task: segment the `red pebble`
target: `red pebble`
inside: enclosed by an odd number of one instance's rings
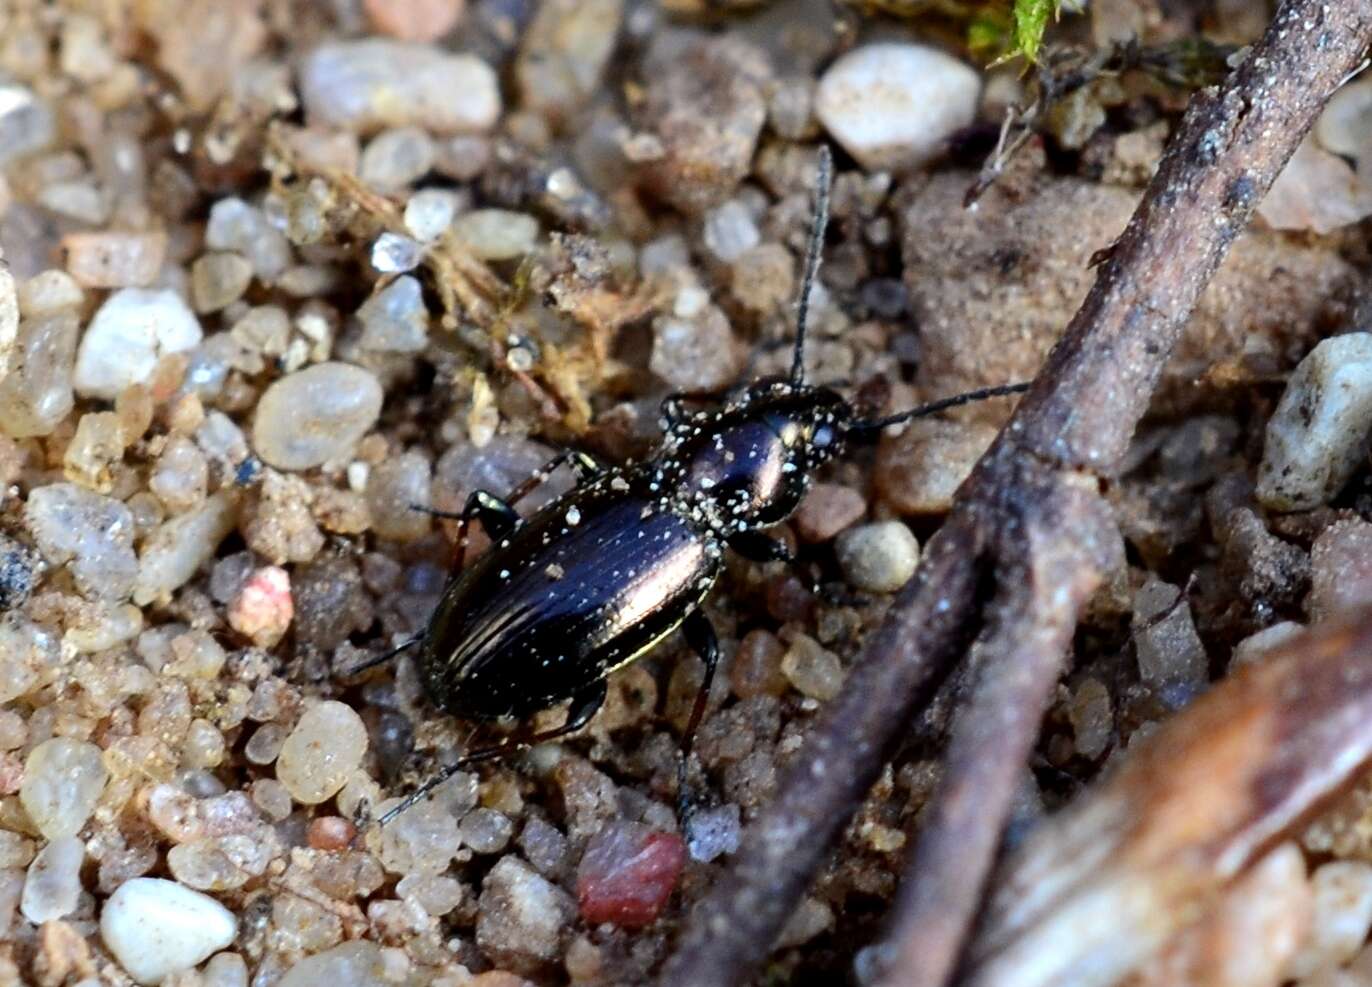
[[[350,821],[336,816],[321,816],[311,820],[307,828],[307,842],[312,849],[331,851],[340,851],[348,848],[356,834],[356,829]]]
[[[639,823],[611,822],[592,838],[578,868],[577,891],[581,916],[590,924],[610,923],[627,928],[645,927],[656,919],[669,899],[685,863],[686,849],[683,839],[675,834],[657,831]]]

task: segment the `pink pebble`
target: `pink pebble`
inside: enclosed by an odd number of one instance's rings
[[[403,40],[417,42],[433,42],[445,35],[461,20],[465,7],[465,0],[364,0],[364,7],[373,26],[380,32]]]
[[[270,647],[278,642],[285,633],[293,617],[294,609],[289,576],[285,570],[275,565],[256,569],[245,582],[230,604],[228,611],[228,621],[236,631],[252,640],[258,647]]]
[[[657,831],[639,823],[611,822],[591,839],[582,858],[577,874],[577,891],[581,916],[590,924],[610,923],[627,928],[645,927],[656,919],[669,899],[685,864],[686,850],[683,839],[675,834]]]

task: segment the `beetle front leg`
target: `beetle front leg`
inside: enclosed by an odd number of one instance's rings
[[[454,575],[463,569],[468,539],[468,529],[472,519],[479,520],[488,536],[494,541],[507,537],[521,521],[520,517],[508,503],[485,491],[479,490],[470,494],[461,512],[445,511],[413,503],[410,508],[443,519],[458,521],[458,525],[453,570]]]
[[[576,476],[577,483],[581,483],[600,475],[604,470],[604,466],[592,456],[582,451],[564,449],[514,488],[507,499],[509,504],[514,505],[549,479],[552,473],[563,464],[570,464]]]
[[[695,610],[684,619],[682,628],[687,644],[697,653],[704,663],[705,669],[701,685],[696,697],[681,745],[681,756],[678,769],[678,816],[685,821],[694,809],[687,782],[688,766],[696,733],[705,713],[719,658],[719,650],[717,636],[709,620],[701,610]]]

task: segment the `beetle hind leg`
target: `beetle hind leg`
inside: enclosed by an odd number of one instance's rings
[[[719,650],[717,636],[708,618],[699,610],[695,610],[684,619],[682,628],[687,644],[701,657],[705,667],[704,675],[692,709],[682,741],[680,759],[678,765],[678,817],[684,822],[694,813],[695,801],[689,786],[688,769],[695,736],[705,713],[719,658]]]
[[[582,729],[594,716],[604,703],[607,695],[607,682],[602,679],[584,688],[573,700],[566,719],[561,726],[541,732],[517,737],[507,742],[478,750],[465,755],[439,771],[379,818],[378,824],[384,826],[403,812],[426,797],[435,789],[458,772],[474,764],[506,757],[542,743],[546,743]]]

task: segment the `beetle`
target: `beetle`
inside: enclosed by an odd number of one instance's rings
[[[564,452],[518,487],[506,501],[480,490],[472,493],[460,513],[429,512],[459,521],[455,571],[423,633],[354,670],[371,667],[414,645],[427,697],[448,714],[475,720],[520,719],[570,700],[564,725],[466,755],[437,773],[379,819],[383,826],[463,767],[572,733],[587,724],[607,698],[607,676],[646,653],[678,628],[706,668],[681,744],[679,797],[687,814],[686,766],[718,663],[719,643],[701,606],[720,575],[726,547],[753,561],[790,561],[788,549],[763,531],[787,519],[801,503],[812,473],[861,436],[877,435],[885,427],[973,401],[1022,392],[1026,383],[986,388],[875,419],[861,419],[852,404],[835,390],[805,382],[804,358],[808,308],[827,224],[831,163],[827,148],[821,148],[814,211],[797,311],[795,340],[789,377],[758,380],[714,410],[688,411],[693,395],[673,394],[662,403],[664,435],[660,448],[645,461],[609,468],[581,452]],[[512,506],[566,462],[578,477],[576,486],[525,520]],[[468,525],[478,519],[493,545],[469,567],[463,564]]]

